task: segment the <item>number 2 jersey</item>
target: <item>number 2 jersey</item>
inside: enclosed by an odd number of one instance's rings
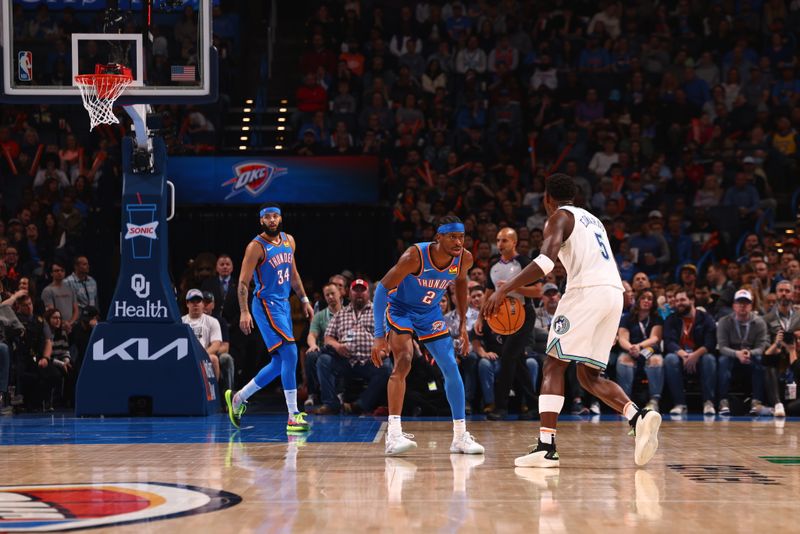
[[[563,243],[559,252],[558,257],[564,266],[567,273],[567,290],[595,286],[610,286],[623,290],[622,282],[611,248],[605,228],[601,221],[584,209],[572,206],[562,206],[558,208],[574,214],[574,227],[570,236]]]
[[[407,275],[400,283],[397,288],[389,292],[389,303],[390,307],[420,315],[430,314],[432,310],[440,312],[440,301],[448,286],[453,283],[459,274],[463,255],[453,258],[450,264],[442,269],[437,268],[433,263],[430,253],[431,243],[416,243],[415,246],[419,251],[421,262],[420,271],[416,274]]]
[[[252,240],[256,242],[263,248],[264,257],[254,270],[254,280],[255,284],[254,297],[261,299],[288,299],[291,291],[291,277],[293,262],[293,252],[289,241],[285,233],[280,232],[280,242],[276,244],[268,241],[259,235]]]

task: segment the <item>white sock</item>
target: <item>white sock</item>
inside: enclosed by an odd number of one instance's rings
[[[554,440],[557,430],[545,427],[541,427],[540,430],[539,440],[545,444],[553,444]]]
[[[465,419],[460,419],[458,420],[453,420],[454,440],[458,440],[462,438],[466,430]]]
[[[639,411],[639,409],[637,405],[631,401],[626,404],[623,410],[623,416],[627,418],[629,421],[632,420]]]
[[[401,423],[401,415],[388,415],[388,433],[392,435],[402,434]]]
[[[296,388],[291,390],[284,390],[284,393],[289,414],[291,415],[295,414],[299,412],[297,404],[297,392]]]
[[[241,403],[246,402],[248,398],[258,391],[260,388],[255,382],[253,378],[246,386],[237,392],[234,398],[234,408],[238,407],[236,403],[236,397],[240,398],[238,404],[241,405]]]

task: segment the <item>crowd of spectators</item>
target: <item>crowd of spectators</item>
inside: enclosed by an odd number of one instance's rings
[[[729,388],[745,388],[746,411],[766,413],[777,404],[778,384],[789,380],[790,324],[777,328],[774,315],[795,314],[800,292],[779,296],[791,284],[798,283],[797,196],[800,144],[799,3],[777,0],[750,2],[648,2],[421,1],[404,3],[349,1],[321,3],[307,23],[307,50],[299,60],[303,78],[295,94],[296,155],[369,154],[379,156],[386,200],[393,208],[397,257],[413,242],[432,240],[437,219],[452,213],[463,218],[467,231],[465,246],[475,255],[474,281],[483,288],[487,271],[498,255],[494,237],[503,226],[516,229],[520,254],[538,255],[545,216],[542,200],[546,175],[558,171],[572,176],[580,187],[576,203],[596,213],[606,225],[623,280],[635,288],[628,294],[642,318],[648,308],[664,322],[639,340],[637,322],[622,322],[618,351],[624,355],[607,371],[630,392],[642,381],[647,382],[645,401],[657,408],[662,391],[669,390],[675,414],[685,413],[684,375],[700,374],[701,406],[705,413],[730,411]],[[573,412],[599,411],[599,406],[576,386],[572,392]],[[730,324],[759,324],[741,335],[754,337],[762,319],[772,325],[764,338],[742,340]],[[752,384],[731,386],[731,368],[752,370]],[[695,337],[684,335],[680,318],[697,317]],[[564,270],[559,264],[548,282],[564,291]],[[478,396],[474,377],[465,378],[468,395]],[[480,361],[486,377],[496,364]]]

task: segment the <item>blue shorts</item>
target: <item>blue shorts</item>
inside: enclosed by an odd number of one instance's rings
[[[416,334],[418,338],[421,342],[429,342],[450,335],[448,327],[438,306],[425,313],[417,313],[389,304],[387,311],[387,334],[390,329],[401,334]]]
[[[252,316],[260,331],[268,350],[273,351],[284,343],[294,343],[293,326],[289,301],[282,299],[271,299],[254,297],[251,304]]]

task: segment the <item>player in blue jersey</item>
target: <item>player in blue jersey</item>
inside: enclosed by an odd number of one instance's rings
[[[262,232],[248,244],[242,264],[237,292],[241,309],[240,328],[247,336],[252,331],[254,318],[272,358],[270,363],[261,369],[249,383],[234,395],[231,390],[226,390],[225,397],[231,422],[238,428],[245,409],[247,399],[280,375],[288,410],[287,431],[307,431],[306,413],[298,411],[296,381],[297,350],[293,332],[289,299],[292,288],[301,301],[306,315],[310,320],[313,316],[313,309],[305,293],[294,256],[296,248],[294,238],[282,231],[282,215],[278,204],[264,204],[259,213]],[[248,304],[249,284],[255,276],[255,285],[252,300],[252,315]]]
[[[473,264],[472,254],[463,248],[464,226],[456,216],[442,217],[434,242],[417,244],[409,248],[376,286],[374,301],[374,342],[371,359],[378,368],[390,351],[394,357],[394,368],[388,384],[389,426],[386,436],[386,455],[399,454],[417,447],[412,435],[403,433],[401,429],[401,415],[406,386],[405,381],[411,367],[413,352],[412,336],[416,335],[432,355],[444,376],[446,393],[454,421],[454,436],[450,449],[450,453],[482,454],[484,450],[465,429],[465,399],[463,382],[458,369],[452,340],[442,314],[439,302],[450,284],[455,284],[456,304],[460,320],[459,351],[465,355],[470,345],[466,329],[467,291],[467,273]]]

